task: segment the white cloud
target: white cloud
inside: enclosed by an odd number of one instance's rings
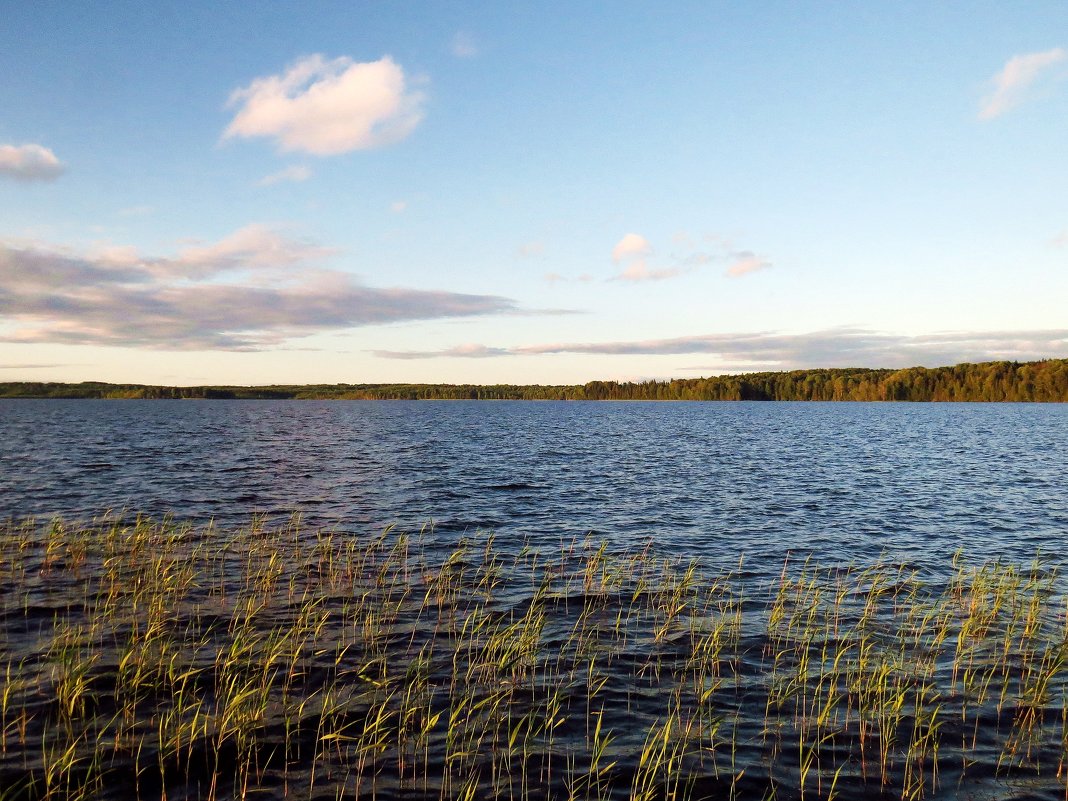
[[[0,145],[0,176],[5,176],[21,181],[52,181],[65,171],[65,167],[50,149],[37,144],[26,144],[21,146],[7,145]]]
[[[283,182],[302,182],[311,177],[312,173],[308,167],[303,165],[292,165],[280,171],[264,177],[258,183],[259,186],[271,186]]]
[[[479,50],[473,36],[467,32],[461,31],[454,36],[451,42],[450,49],[453,55],[459,58],[469,59],[479,55]]]
[[[1059,248],[1068,247],[1068,228],[1052,239],[1050,244],[1054,247]]]
[[[652,248],[649,242],[642,235],[627,232],[613,248],[611,256],[614,262],[619,263],[635,258],[645,257],[652,254]]]
[[[1068,58],[1068,52],[1059,47],[1046,51],[1013,56],[1006,63],[1002,70],[991,79],[991,91],[983,100],[979,114],[979,119],[988,120],[1001,115],[1015,107],[1025,100],[1029,89],[1052,67]]]
[[[326,156],[392,144],[407,137],[423,118],[424,94],[409,89],[403,69],[388,56],[373,62],[361,63],[345,57],[328,60],[317,54],[302,58],[281,74],[257,78],[251,84],[232,93],[228,106],[239,108],[223,137],[270,137],[276,139],[280,150],[287,152],[300,151],[319,156]]]
[[[398,200],[390,203],[390,211],[396,214],[403,213],[407,208],[407,202],[403,200]]]

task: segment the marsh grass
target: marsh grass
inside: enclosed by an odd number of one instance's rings
[[[1049,565],[970,564],[959,555],[939,582],[897,563],[828,566],[787,562],[777,580],[757,585],[744,569],[721,572],[661,555],[650,545],[620,552],[603,543],[577,540],[551,550],[475,534],[445,542],[433,530],[410,535],[391,529],[366,538],[262,522],[228,531],[139,518],[106,517],[90,525],[9,523],[0,530],[0,799],[416,798],[421,799],[821,799],[867,797],[918,799],[962,793],[1068,796],[1068,687],[1065,682],[1066,604],[1057,573]]]

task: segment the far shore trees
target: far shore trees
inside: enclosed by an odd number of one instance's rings
[[[1068,358],[1023,363],[1002,361],[934,368],[878,369],[854,368],[818,369],[637,382],[592,381],[582,385],[358,384],[172,387],[94,382],[76,383],[14,382],[0,383],[0,398],[274,399],[445,400],[624,400],[765,401],[1068,402]]]

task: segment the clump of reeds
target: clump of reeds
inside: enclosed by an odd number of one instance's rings
[[[443,545],[432,531],[411,535],[390,529],[370,537],[303,529],[297,520],[268,529],[261,520],[238,532],[113,516],[88,525],[11,523],[0,528],[0,799],[342,797],[610,799],[924,797],[974,781],[1015,783],[1068,793],[1064,599],[1057,573],[1047,565],[969,564],[958,555],[949,581],[934,582],[898,563],[837,567],[787,563],[776,582],[748,586],[740,573],[660,556],[650,544],[619,552],[605,543],[573,542],[552,551],[479,533]]]

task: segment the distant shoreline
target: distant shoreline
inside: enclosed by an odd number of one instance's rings
[[[1068,358],[1028,362],[990,362],[933,368],[915,367],[900,369],[840,368],[753,373],[702,378],[636,382],[594,381],[579,385],[439,384],[380,383],[242,386],[228,385],[168,386],[98,382],[0,382],[0,398],[135,399],[318,400],[499,400],[652,401],[900,401],[923,402],[1068,402]]]

